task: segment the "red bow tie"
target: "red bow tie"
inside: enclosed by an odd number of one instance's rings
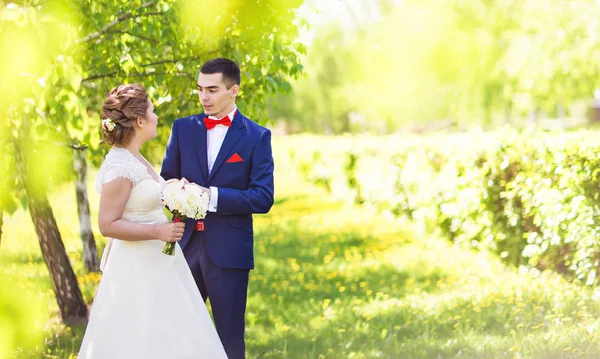
[[[210,130],[215,127],[215,126],[220,124],[229,127],[231,126],[231,121],[229,117],[225,115],[225,117],[219,120],[209,119],[211,118],[206,117],[204,118],[204,122],[207,129],[208,130]]]

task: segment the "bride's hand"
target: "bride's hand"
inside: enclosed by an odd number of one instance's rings
[[[158,239],[167,242],[175,242],[179,241],[182,237],[183,233],[184,233],[185,223],[181,222],[175,223],[177,222],[168,222],[158,226]]]

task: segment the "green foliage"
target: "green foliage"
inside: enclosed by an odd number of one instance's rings
[[[31,350],[42,345],[43,341],[41,328],[36,327],[36,322],[40,319],[41,307],[38,301],[31,292],[27,291],[21,286],[16,286],[3,276],[0,276],[0,356],[4,358],[4,354],[12,351],[18,348],[21,350]]]
[[[298,52],[292,44],[296,29],[292,24],[293,8],[299,5],[299,0],[283,3],[272,1],[188,1],[180,2],[172,1],[158,1],[139,4],[114,1],[98,3],[91,0],[81,3],[80,21],[87,35],[82,43],[77,44],[82,50],[82,82],[81,97],[86,100],[87,111],[93,114],[92,118],[97,121],[103,95],[119,83],[140,82],[144,84],[156,106],[156,112],[160,118],[158,136],[144,151],[153,162],[161,159],[173,121],[177,118],[201,112],[195,86],[196,78],[202,63],[214,57],[226,57],[234,59],[242,68],[242,82],[238,105],[243,113],[260,123],[266,123],[264,98],[267,94],[280,92],[289,89],[288,81],[297,75]],[[105,149],[92,153],[94,163],[98,164],[102,160]],[[120,20],[127,14],[132,14],[124,20]],[[116,20],[117,25],[109,27]]]
[[[576,113],[581,116],[581,106],[593,98],[594,90],[599,87],[600,43],[597,38],[600,28],[600,11],[594,2],[584,0],[565,2],[557,0],[540,3],[533,0],[513,1],[411,0],[392,3],[383,1],[353,1],[357,13],[382,15],[353,21],[354,29],[340,19],[347,20],[346,16],[320,27],[316,25],[315,39],[307,48],[305,77],[293,83],[294,95],[282,95],[273,101],[272,117],[284,120],[292,131],[310,131],[324,133],[366,132],[389,133],[400,127],[424,128],[440,126],[465,126],[482,125],[491,127],[506,123],[520,126],[527,115],[540,110],[552,118]]]
[[[51,7],[43,13],[32,7],[20,7],[13,4],[0,8],[0,35],[2,52],[6,55],[0,61],[0,148],[3,153],[0,164],[4,174],[0,187],[3,191],[0,200],[0,207],[7,209],[9,213],[15,210],[19,203],[27,203],[19,173],[27,173],[31,175],[29,179],[33,189],[63,181],[69,176],[69,169],[65,166],[69,161],[69,154],[60,146],[64,135],[47,120],[48,103],[45,97],[48,90],[46,79],[51,70],[45,65],[49,61],[57,61],[64,47],[61,40],[73,37],[73,30],[60,22],[66,17],[58,9]],[[31,159],[25,163],[23,156],[33,155]]]
[[[11,158],[16,144],[28,150],[32,142],[45,143],[43,149],[37,147],[38,155],[56,153],[54,161],[41,161],[52,166],[41,172],[56,177],[54,183],[41,176],[48,186],[72,177],[72,153],[61,150],[61,146],[87,146],[90,159],[96,166],[102,161],[107,148],[101,148],[100,112],[102,100],[111,88],[122,83],[140,82],[145,85],[160,117],[158,138],[142,150],[153,163],[162,158],[172,123],[177,118],[201,112],[195,88],[196,77],[201,64],[211,58],[222,56],[235,59],[243,69],[242,84],[238,105],[243,113],[260,123],[266,123],[264,99],[267,94],[290,91],[289,80],[300,73],[299,55],[303,49],[293,44],[297,27],[293,24],[294,10],[301,1],[187,1],[83,1],[53,0],[4,5],[0,9],[0,40],[3,57],[0,61],[0,148],[4,154],[0,168],[11,171],[0,186],[4,193],[0,206],[13,210],[21,195],[21,184],[15,181],[18,160]]]
[[[308,161],[302,165],[315,183],[323,183],[340,197],[360,202],[364,201],[443,232],[453,241],[475,248],[494,251],[510,264],[557,271],[588,284],[598,284],[598,267],[600,263],[600,245],[597,240],[600,229],[597,219],[600,214],[600,199],[597,189],[600,172],[600,158],[597,153],[597,133],[585,131],[555,134],[528,130],[521,132],[506,129],[493,133],[475,132],[471,133],[422,137],[350,138],[327,143],[319,141],[315,148],[328,154],[312,165]],[[321,168],[328,168],[319,178],[311,172],[319,172]],[[344,159],[354,165],[344,167]]]

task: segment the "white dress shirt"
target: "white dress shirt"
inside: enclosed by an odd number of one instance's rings
[[[207,131],[207,150],[208,170],[210,174],[225,137],[229,128],[229,127],[219,124]],[[216,213],[218,201],[218,188],[211,186],[210,189],[210,198],[208,211]],[[237,108],[236,107],[227,115],[233,124],[233,118]],[[219,120],[220,119],[213,116],[208,116],[209,119]]]

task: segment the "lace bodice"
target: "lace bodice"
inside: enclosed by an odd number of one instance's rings
[[[167,222],[168,220],[162,209],[161,192],[166,182],[157,174],[159,181],[158,183],[148,171],[146,166],[142,163],[128,150],[123,148],[113,147],[109,151],[99,170],[95,185],[97,192],[101,193],[103,185],[112,181],[118,178],[125,178],[132,182],[132,187],[129,198],[126,204],[122,218],[131,222],[140,223],[157,224]]]

